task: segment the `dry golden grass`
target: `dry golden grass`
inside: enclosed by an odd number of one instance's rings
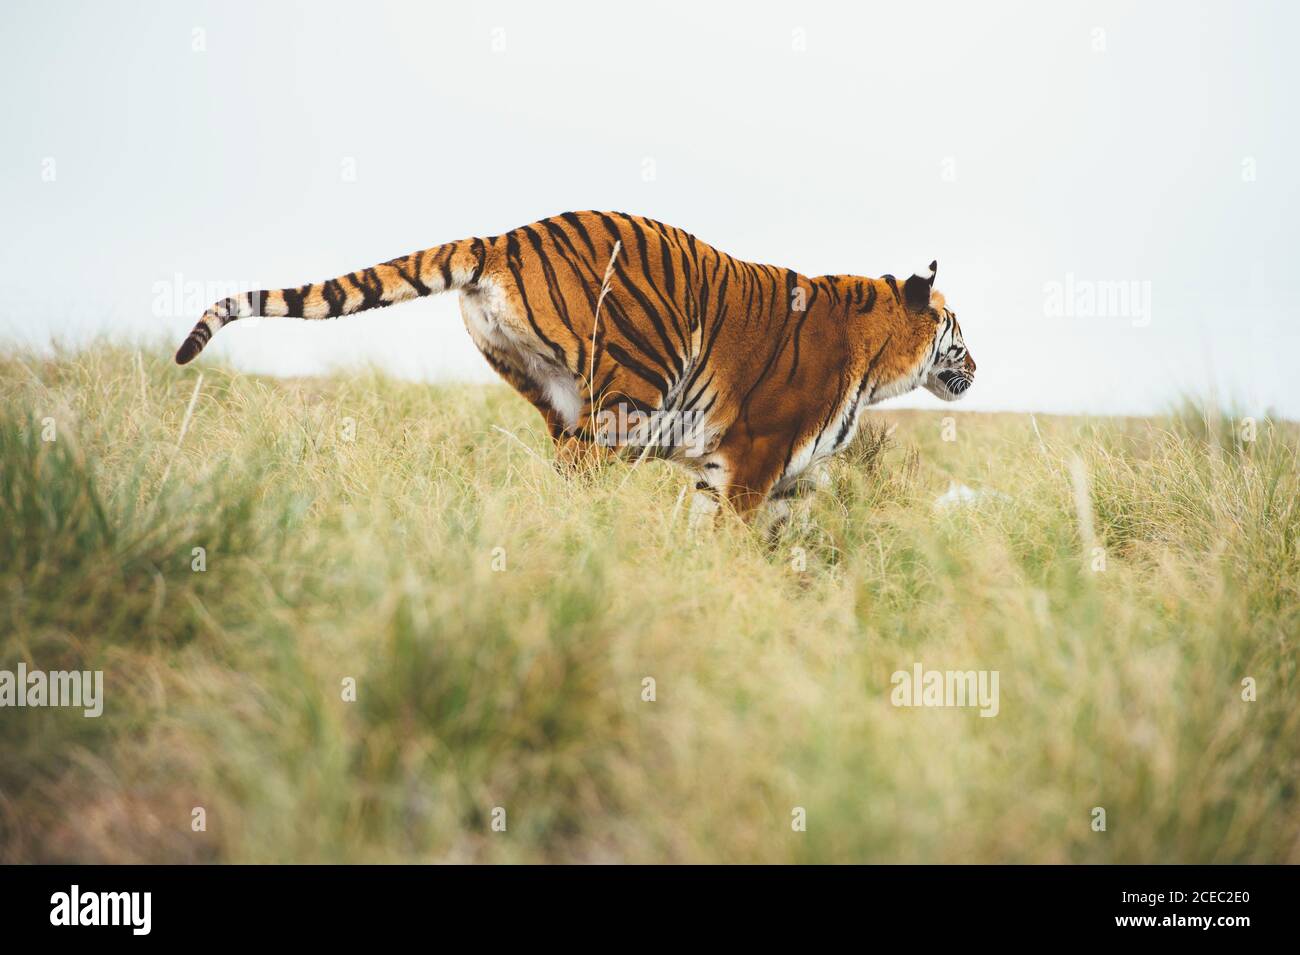
[[[106,701],[101,719],[62,709],[0,709],[0,861],[137,861],[1300,862],[1296,641],[1300,626],[1300,444],[1294,426],[1260,420],[1256,441],[1241,442],[1238,422],[1186,412],[1161,420],[1096,420],[954,413],[955,441],[942,441],[941,414],[877,411],[854,451],[833,463],[831,489],[813,498],[775,542],[731,519],[689,532],[683,473],[661,463],[607,465],[570,480],[556,473],[535,413],[504,387],[424,387],[365,373],[310,381],[261,380],[209,363],[177,370],[163,353],[105,346],[43,359],[26,353],[0,358],[0,668],[103,669]],[[1000,712],[892,707],[890,674],[918,662],[928,668],[1000,671]],[[1104,571],[1085,548],[1070,462],[1077,455]],[[941,512],[932,505],[952,480],[997,494]],[[199,372],[204,375],[179,451],[177,442]],[[806,809],[807,832],[791,831],[793,808]],[[207,831],[191,830],[192,808],[206,809]],[[206,548],[207,571],[192,571],[193,547]],[[1092,831],[1093,807],[1106,808],[1107,831]],[[491,830],[493,807],[506,809],[507,831]],[[54,419],[57,441],[40,440],[43,418]],[[342,699],[343,679],[356,679],[356,702]],[[1256,681],[1257,700],[1243,701],[1243,678]],[[644,678],[655,679],[656,701],[642,701]]]

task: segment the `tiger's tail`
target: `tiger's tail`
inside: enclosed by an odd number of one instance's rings
[[[437,246],[333,279],[296,288],[245,292],[218,302],[208,308],[174,356],[177,364],[184,365],[195,358],[219,329],[237,319],[256,316],[313,319],[333,318],[442,292],[473,287],[482,275],[485,264],[486,248],[483,240],[474,238]]]

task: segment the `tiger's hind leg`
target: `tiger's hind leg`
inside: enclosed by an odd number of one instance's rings
[[[585,380],[576,381],[576,397],[581,407],[568,434],[573,438],[572,448],[587,459],[605,462],[617,457],[634,462],[645,456],[663,456],[666,450],[663,443],[666,436],[657,434],[652,417],[662,406],[665,396],[653,385],[631,373],[605,353],[601,353],[601,359],[594,369],[598,387],[589,388]]]
[[[490,366],[539,412],[542,417],[548,434],[556,445],[556,468],[563,473],[570,471],[572,466],[588,456],[582,442],[575,437],[576,426],[583,411],[576,376],[552,357],[543,355],[501,320],[508,307],[497,297],[481,293],[461,295],[461,310],[466,328],[475,344]]]
[[[519,360],[516,355],[481,345],[480,349],[494,369],[537,409],[555,446],[555,467],[566,476],[581,474],[606,464],[622,450],[616,429],[609,427],[606,420],[592,414],[590,400],[581,394],[582,383],[565,369]],[[628,400],[623,395],[606,395],[611,403]],[[611,414],[610,420],[617,420],[617,414]]]
[[[567,476],[585,474],[598,469],[609,463],[615,455],[613,450],[597,442],[589,441],[572,434],[562,434],[555,438],[556,456],[556,469]]]

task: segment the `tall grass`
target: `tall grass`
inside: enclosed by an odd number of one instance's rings
[[[1300,862],[1296,641],[1300,628],[1300,440],[1293,425],[1263,420],[1245,441],[1242,422],[1185,410],[1151,421],[956,414],[955,441],[932,413],[875,411],[857,447],[831,466],[831,486],[804,505],[774,539],[729,518],[691,529],[684,474],[661,462],[605,465],[562,477],[534,411],[505,388],[412,386],[369,372],[312,381],[267,381],[208,364],[183,442],[177,442],[197,376],[161,354],[106,346],[47,357],[0,357],[0,668],[103,669],[106,709],[98,720],[69,709],[0,709],[0,861],[678,861]],[[928,669],[999,670],[1000,711],[893,707],[890,675],[919,661]],[[1070,461],[1078,457],[1097,551],[1082,536]],[[982,493],[947,509],[933,503],[953,480]],[[791,828],[796,806],[806,812],[806,832]]]

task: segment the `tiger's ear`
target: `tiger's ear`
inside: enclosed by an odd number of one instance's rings
[[[937,259],[930,264],[928,275],[924,276],[914,274],[904,283],[904,299],[908,308],[914,311],[924,311],[930,306],[930,298],[937,270]]]

